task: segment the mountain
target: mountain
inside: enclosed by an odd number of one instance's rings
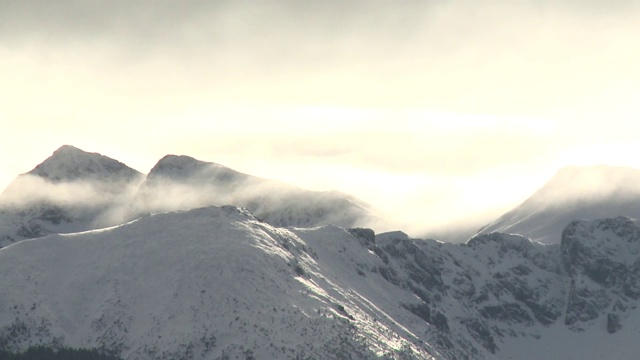
[[[89,153],[69,145],[65,145],[55,151],[53,155],[27,173],[19,176],[0,196],[0,247],[22,240],[39,237],[49,234],[77,232],[115,225],[138,218],[144,214],[189,209],[213,205],[233,205],[247,208],[262,220],[277,226],[303,226],[308,227],[331,224],[347,227],[366,224],[374,219],[369,206],[356,198],[334,191],[323,192],[303,190],[286,184],[241,173],[218,164],[202,161],[186,156],[167,155],[158,162],[146,176],[118,161],[96,153]]]
[[[27,173],[18,176],[0,196],[0,247],[20,240],[38,237],[53,233],[83,231],[116,224],[123,220],[120,210],[130,198],[137,187],[144,177],[141,173],[115,160],[96,153],[89,153],[65,144],[43,162]]]
[[[519,206],[505,214],[495,221],[481,229],[479,233],[501,232],[519,234],[538,242],[545,243],[560,243],[560,233],[568,223],[577,219],[597,219],[617,216],[640,217],[640,170],[620,167],[602,166],[593,167],[570,167],[561,170],[539,190]]]
[[[212,359],[536,359],[625,359],[637,357],[640,347],[636,340],[640,322],[640,228],[632,218],[617,214],[635,214],[640,186],[637,170],[605,167],[564,169],[530,199],[463,244],[411,238],[400,231],[376,234],[371,229],[351,226],[370,216],[365,204],[340,193],[306,191],[185,156],[167,155],[145,176],[115,160],[65,145],[32,171],[19,176],[0,197],[0,273],[0,353],[20,351],[35,346],[99,349],[129,360]]]
[[[139,208],[138,213],[173,211],[213,205],[220,206],[229,204],[249,209],[255,216],[274,226],[286,226],[309,227],[330,224],[346,227],[361,225],[373,219],[369,206],[353,197],[334,191],[321,192],[304,190],[275,181],[244,174],[215,163],[202,161],[186,156],[167,155],[154,166],[141,186],[134,203]]]
[[[16,351],[37,343],[112,350],[128,359],[293,359],[300,358],[323,359],[448,359],[633,358],[640,350],[636,340],[640,319],[640,228],[627,217],[571,222],[563,231],[561,244],[543,245],[516,235],[495,233],[476,236],[464,245],[410,238],[399,231],[375,235],[370,229],[329,226],[310,228],[277,228],[258,220],[246,210],[228,206],[151,215],[113,228],[66,235],[54,235],[22,242],[0,249],[0,276],[4,290],[0,307],[0,349]]]
[[[139,180],[142,174],[135,170],[118,161],[97,153],[89,153],[69,145],[64,145],[58,149],[47,159],[42,163],[26,174],[43,178],[55,183],[80,180],[84,181],[91,180],[101,183],[112,184],[119,184]]]
[[[282,359],[305,358],[340,359],[347,357],[365,359],[387,354],[389,358],[427,359],[431,357],[416,345],[417,339],[377,306],[396,300],[393,286],[374,274],[369,278],[357,274],[354,263],[344,263],[334,257],[341,249],[367,263],[377,260],[348,231],[332,226],[301,231],[309,240],[305,241],[294,232],[259,222],[248,211],[232,207],[210,207],[183,212],[153,215],[114,228],[67,235],[52,235],[11,245],[0,250],[0,271],[3,289],[13,289],[4,293],[0,309],[0,348],[18,350],[32,344],[62,344],[74,347],[102,348],[115,351],[130,359]],[[359,292],[376,293],[381,286],[388,299],[380,297],[373,304]],[[349,273],[342,273],[344,265],[349,267]],[[404,317],[412,317],[411,313],[403,311]]]

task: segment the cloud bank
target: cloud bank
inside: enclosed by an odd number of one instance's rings
[[[640,167],[634,154],[640,150],[636,140],[640,75],[636,36],[640,31],[640,5],[632,1],[541,1],[485,2],[385,1],[313,2],[283,1],[120,1],[0,1],[0,117],[3,125],[0,148],[4,160],[0,183],[6,184],[63,142],[113,155],[139,169],[148,169],[166,152],[188,154],[226,164],[242,171],[316,190],[338,189],[355,195],[402,218],[416,218],[426,228],[457,221],[468,211],[487,218],[521,201],[563,165],[605,163]]]

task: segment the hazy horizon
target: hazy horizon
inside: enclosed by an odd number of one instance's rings
[[[637,36],[640,32],[640,4],[631,1],[585,2],[518,1],[503,3],[412,1],[390,3],[381,1],[324,2],[260,1],[249,3],[225,1],[154,2],[0,1],[0,117],[2,124],[0,188],[4,189],[19,174],[31,170],[64,143],[106,155],[145,173],[165,154],[180,154],[222,164],[236,170],[313,190],[337,190],[354,195],[400,219],[428,230],[491,220],[528,197],[563,166],[601,164],[639,167],[638,151],[640,76]]]

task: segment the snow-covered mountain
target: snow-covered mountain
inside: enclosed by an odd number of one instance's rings
[[[277,226],[313,226],[331,224],[347,227],[369,223],[374,218],[367,204],[350,196],[335,191],[325,192],[308,191],[274,181],[247,175],[214,163],[203,162],[187,156],[166,155],[146,176],[118,161],[96,153],[89,153],[66,144],[54,152],[52,156],[29,172],[21,175],[0,195],[0,247],[25,239],[35,238],[49,234],[76,232],[111,226],[135,219],[145,214],[178,210],[186,210],[209,205],[233,205],[247,208],[263,220]]]
[[[508,212],[492,223],[481,229],[480,233],[498,232],[519,234],[538,242],[547,243],[559,243],[562,231],[567,224],[573,220],[580,219],[598,219],[617,216],[640,217],[640,170],[622,167],[600,166],[593,167],[570,167],[561,170],[539,190],[519,206]]]
[[[343,194],[305,191],[184,156],[167,155],[145,176],[112,159],[65,145],[32,171],[19,176],[0,197],[0,247],[0,301],[0,350],[18,351],[34,345],[98,348],[119,354],[128,360],[191,359],[536,359],[630,359],[640,352],[636,339],[640,325],[640,229],[632,218],[616,216],[635,214],[638,171],[605,167],[563,170],[532,198],[462,245],[413,238],[401,232],[376,234],[371,229],[350,226],[370,216],[365,205]],[[532,236],[534,242],[523,236],[489,231],[495,229]]]
[[[379,354],[391,358],[431,358],[417,345],[418,339],[378,306],[397,301],[392,284],[384,282],[379,274],[359,275],[355,266],[383,264],[347,231],[333,226],[298,232],[274,227],[257,220],[246,211],[234,207],[210,208],[178,213],[151,215],[115,228],[67,235],[53,235],[11,245],[0,250],[0,278],[4,291],[0,305],[0,346],[14,350],[32,344],[63,344],[76,347],[98,347],[116,351],[129,359],[213,359],[374,358]],[[339,251],[356,257],[352,263],[343,262]],[[360,293],[376,293],[382,291],[374,303]],[[399,296],[409,301],[410,293]],[[403,317],[412,317],[411,313],[404,311]]]
[[[424,302],[425,313],[434,320],[434,313],[445,332],[449,334],[450,348],[459,351],[443,358],[452,358],[545,359],[549,358],[570,359],[629,359],[640,350],[640,346],[633,341],[639,327],[640,313],[637,309],[640,283],[640,230],[631,219],[620,217],[611,219],[571,222],[563,231],[560,244],[543,245],[519,236],[496,233],[478,235],[462,246],[429,241],[413,242],[396,235],[394,248],[388,242],[376,240],[380,247],[402,264],[395,274],[405,274],[408,279],[393,275],[392,279],[415,292]]]
[[[477,236],[464,245],[412,239],[399,232],[375,235],[370,229],[345,229],[333,226],[310,228],[277,228],[256,219],[248,211],[232,207],[209,207],[187,211],[152,215],[113,228],[66,235],[51,235],[10,245],[0,250],[0,282],[4,291],[0,305],[0,347],[14,351],[35,344],[62,344],[75,347],[96,347],[115,351],[128,359],[292,359],[299,358],[332,359],[360,358],[449,359],[632,358],[640,349],[636,340],[640,319],[637,307],[640,296],[640,229],[628,218],[571,222],[563,232],[561,245],[542,245],[514,235],[496,233]]]
[[[53,153],[50,157],[26,174],[37,176],[48,180],[55,183],[81,180],[85,181],[90,180],[96,181],[100,184],[126,184],[133,181],[139,180],[142,174],[135,170],[118,161],[96,153],[89,153],[69,145],[64,145]]]
[[[0,247],[20,240],[38,237],[53,233],[84,231],[120,223],[124,220],[121,210],[130,200],[144,176],[137,171],[115,160],[96,153],[88,153],[74,147],[66,145],[57,150],[43,162],[27,173],[18,176],[0,196]]]
[[[184,210],[197,207],[214,205],[218,206],[230,204],[248,209],[259,218],[275,226],[291,226],[306,227],[330,224],[346,227],[360,225],[371,220],[373,216],[365,203],[345,194],[334,191],[324,192],[308,191],[275,181],[244,174],[215,163],[200,161],[187,156],[166,155],[150,171],[145,182],[141,185],[134,203],[139,213]]]

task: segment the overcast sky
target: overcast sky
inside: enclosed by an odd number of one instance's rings
[[[613,164],[640,167],[640,66],[640,2],[634,1],[353,1],[142,1],[0,0],[0,187],[4,188],[19,174],[30,170],[64,143],[118,159],[145,173],[166,153],[185,154],[254,174],[317,190],[336,189],[356,195],[421,231],[470,220],[484,222],[522,201],[558,169],[567,165]]]

